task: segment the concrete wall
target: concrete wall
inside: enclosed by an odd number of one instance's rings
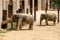
[[[17,6],[17,0],[13,0],[13,14],[16,14]]]
[[[2,16],[2,0],[0,0],[0,28],[1,28]]]
[[[25,0],[25,14],[27,9],[28,8],[29,8],[28,4],[28,0]]]
[[[43,0],[38,0],[38,10],[41,10],[41,1]]]

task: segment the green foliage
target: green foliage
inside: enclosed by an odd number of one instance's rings
[[[57,7],[60,7],[60,0],[52,0],[50,1],[55,3]]]
[[[49,0],[52,2],[56,3],[56,0]]]

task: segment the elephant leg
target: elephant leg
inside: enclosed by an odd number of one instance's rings
[[[19,29],[21,30],[22,28],[22,24],[21,22]]]
[[[54,23],[55,26],[56,21],[53,21]]]
[[[18,22],[16,29],[18,32],[20,24],[20,23]]]
[[[22,19],[18,19],[18,21],[17,30],[21,29],[21,25]]]
[[[11,22],[11,29],[13,29],[13,22]]]
[[[46,18],[45,22],[46,20],[45,25],[48,25],[48,20]]]
[[[24,23],[22,21],[22,26],[24,26]]]
[[[42,22],[42,21],[40,18],[40,26]]]
[[[32,23],[30,24],[29,25],[29,30],[33,29],[32,26],[33,28],[33,23]]]
[[[24,21],[22,19],[22,26],[24,26]]]

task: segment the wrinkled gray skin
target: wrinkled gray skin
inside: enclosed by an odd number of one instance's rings
[[[17,26],[17,30],[21,29],[23,27],[21,26],[25,24],[23,23],[29,24],[29,29],[32,29],[33,24],[33,20],[34,20],[32,15],[26,14],[22,13],[24,14],[18,14],[20,13],[16,14],[13,16],[14,21],[17,17],[18,19]]]
[[[29,24],[29,29],[32,29],[34,19],[32,15],[26,14],[22,13],[24,14],[15,14],[10,18],[2,22],[2,25],[9,23],[17,22],[16,23],[16,30],[18,30],[22,28],[22,25],[24,25],[24,23],[27,24]]]
[[[48,21],[53,21],[55,26],[56,21],[56,14],[52,13],[53,14],[46,13],[45,14],[41,14],[40,19],[40,24],[41,26],[42,20],[46,19],[45,20],[45,24],[48,25]]]

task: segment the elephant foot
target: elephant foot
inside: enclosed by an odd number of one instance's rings
[[[31,28],[28,30],[33,30]]]
[[[49,24],[44,24],[47,26]]]
[[[40,19],[40,27],[42,22]]]
[[[33,25],[29,25],[29,30],[32,30],[33,29]]]
[[[16,29],[16,31],[19,31],[19,29]]]
[[[49,25],[48,23],[47,25]]]
[[[57,25],[55,23],[52,25]]]
[[[34,28],[29,28],[29,30],[32,30]]]
[[[19,27],[18,26],[16,30],[19,31]]]
[[[55,22],[56,24],[55,20],[53,25],[56,25]]]
[[[49,23],[45,24],[46,26],[50,24],[47,24]]]

